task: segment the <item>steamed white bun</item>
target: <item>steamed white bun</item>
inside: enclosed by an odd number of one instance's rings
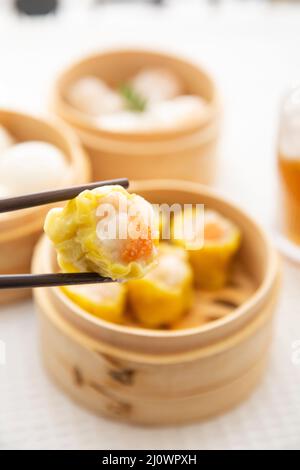
[[[96,116],[103,114],[116,112],[121,110],[124,105],[121,96],[108,87],[103,81],[95,77],[89,76],[82,78],[75,82],[70,86],[67,94],[67,98],[70,104],[81,112],[89,115]]]
[[[192,95],[184,95],[174,98],[174,99],[153,104],[149,110],[149,114],[151,117],[151,122],[155,123],[155,127],[159,129],[169,129],[189,124],[202,118],[205,112],[206,106],[206,102],[201,97]]]
[[[189,124],[200,119],[204,114],[206,106],[206,102],[200,97],[191,95],[182,95],[168,101],[163,101],[152,105],[145,111],[141,113],[132,111],[125,111],[119,112],[109,115],[103,115],[96,120],[98,126],[104,129],[117,132],[142,132],[161,131],[168,130]]]
[[[135,132],[144,130],[152,126],[148,123],[149,116],[147,112],[142,112],[142,113],[131,111],[122,111],[118,112],[101,116],[96,120],[97,125],[103,129],[115,132]]]
[[[5,127],[0,125],[0,154],[15,143],[15,140]]]
[[[170,100],[180,95],[184,92],[182,83],[178,77],[166,68],[160,67],[154,68],[147,68],[140,71],[130,82],[135,91],[143,97],[150,103],[156,103],[165,100]]]
[[[68,170],[70,169],[64,155],[58,148],[48,143],[36,141],[29,141],[27,142],[19,143],[9,148],[0,155],[0,189],[5,197],[26,194],[45,190],[49,190],[58,186]]]
[[[12,195],[7,187],[1,184],[0,185],[0,199],[8,198],[12,196]]]

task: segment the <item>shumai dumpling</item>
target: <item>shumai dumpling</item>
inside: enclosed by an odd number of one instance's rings
[[[128,282],[128,294],[130,307],[134,315],[143,326],[154,328],[162,326],[167,326],[177,321],[188,310],[191,305],[193,297],[193,280],[192,271],[187,261],[187,257],[186,253],[183,249],[169,245],[161,242],[159,249],[158,262],[156,266],[141,279]]]
[[[173,243],[183,247],[188,248],[189,260],[194,271],[195,284],[201,288],[208,289],[217,289],[221,288],[227,283],[230,274],[232,261],[240,246],[241,239],[241,235],[240,231],[236,225],[216,212],[211,210],[204,211],[204,224],[201,228],[196,222],[194,225],[200,231],[193,234],[192,238],[189,233],[189,239],[188,246],[183,234],[184,229],[182,215],[180,214],[175,215],[172,226],[172,235]],[[195,211],[191,210],[185,217],[195,217]]]
[[[124,283],[120,283],[112,282],[113,283],[93,284],[85,285],[65,286],[61,288],[65,295],[71,299],[75,303],[83,309],[95,316],[114,323],[122,323],[126,302],[126,287]]]
[[[97,188],[91,191],[87,190],[81,193],[62,208],[51,209],[46,218],[44,228],[46,233],[55,246],[57,251],[58,265],[66,272],[94,272],[113,279],[129,279],[141,277],[149,270],[156,257],[156,233],[154,225],[154,214],[152,205],[140,196],[128,193],[123,187],[116,185]]]

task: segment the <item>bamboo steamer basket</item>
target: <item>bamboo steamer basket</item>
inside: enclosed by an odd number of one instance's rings
[[[58,147],[64,154],[69,163],[69,171],[62,177],[58,175],[61,180],[60,187],[88,182],[90,178],[90,166],[87,158],[76,136],[64,124],[59,121],[51,123],[28,115],[6,110],[0,110],[0,122],[12,135],[18,141],[38,140],[48,142]],[[26,273],[30,271],[31,260],[34,247],[41,234],[45,215],[49,209],[49,205],[8,213],[0,214],[0,274]],[[2,290],[0,294],[0,305],[15,300],[27,297],[31,291],[27,289],[17,289],[13,290]]]
[[[55,84],[51,104],[52,110],[74,128],[91,158],[94,179],[116,177],[115,170],[119,170],[121,174],[125,169],[127,175],[130,179],[157,178],[180,178],[207,183],[213,182],[217,142],[219,132],[220,106],[215,84],[206,72],[199,67],[177,57],[161,53],[144,50],[115,50],[91,56],[79,62],[63,72]],[[153,66],[166,67],[173,71],[182,81],[185,86],[186,93],[199,95],[207,101],[207,108],[205,113],[187,125],[168,130],[164,130],[137,132],[119,132],[102,129],[94,124],[92,120],[72,107],[67,101],[66,92],[71,83],[81,77],[88,75],[98,76],[114,88],[143,68]]]
[[[179,330],[153,330],[108,323],[87,313],[67,298],[59,288],[36,289],[34,295],[39,321],[39,329],[43,358],[47,369],[53,379],[74,399],[94,412],[110,417],[140,424],[161,425],[187,422],[202,419],[224,411],[237,404],[249,394],[262,377],[266,366],[272,333],[272,322],[279,284],[279,275],[277,255],[264,233],[245,213],[204,186],[189,182],[165,180],[137,182],[130,188],[154,203],[202,203],[217,210],[237,224],[242,229],[243,239],[238,261],[252,287],[251,293],[236,303],[235,309],[227,297],[227,314],[212,322],[188,322]],[[55,270],[55,255],[50,243],[46,238],[42,238],[35,252],[33,263],[33,272],[50,272]],[[210,307],[217,309],[224,292],[219,291],[211,295]],[[242,291],[238,277],[230,288],[232,298],[238,298]],[[198,320],[206,294],[198,292],[195,310]]]
[[[89,156],[94,180],[109,179],[126,175],[131,180],[165,178],[176,178],[209,184],[214,180],[216,172],[217,138],[218,128],[217,124],[213,124],[194,134],[163,142],[150,142],[146,144],[141,142],[123,142],[102,137],[93,136],[83,131],[76,131]]]
[[[77,128],[93,133],[94,135],[129,141],[135,140],[148,141],[158,139],[165,139],[198,130],[215,120],[220,111],[219,99],[215,84],[209,75],[201,68],[181,58],[172,55],[150,50],[132,49],[128,50],[112,50],[92,55],[85,58],[67,68],[58,78],[54,86],[51,103],[52,108],[65,120]],[[104,81],[113,88],[117,88],[120,84],[125,82],[143,68],[160,67],[168,68],[183,82],[186,94],[198,95],[204,98],[207,103],[206,113],[185,127],[161,131],[127,132],[116,132],[103,129],[93,124],[90,119],[70,105],[66,98],[66,91],[73,82],[82,77],[89,75],[98,77]]]

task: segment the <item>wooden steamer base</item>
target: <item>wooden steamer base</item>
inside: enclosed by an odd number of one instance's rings
[[[148,330],[131,326],[111,324],[90,315],[71,302],[58,288],[37,289],[34,294],[39,313],[40,336],[43,356],[46,367],[52,377],[72,398],[95,412],[114,418],[141,424],[158,425],[181,423],[198,420],[225,411],[246,397],[262,377],[266,366],[272,332],[272,318],[278,290],[278,262],[277,257],[264,234],[257,225],[240,210],[217,196],[207,188],[192,183],[164,181],[136,183],[132,189],[155,203],[161,202],[202,203],[221,212],[239,225],[243,233],[243,242],[237,266],[247,274],[248,295],[234,280],[233,285],[214,295],[198,291],[195,309],[198,315],[206,315],[204,305],[211,305],[222,297],[226,312],[225,317],[220,310],[216,310],[218,319],[212,322],[205,320],[191,327],[188,323],[175,330]],[[49,242],[43,237],[35,253],[33,268],[35,272],[45,272],[55,269],[54,254]],[[238,308],[232,309],[229,302],[234,298]]]
[[[180,136],[161,142],[152,141],[150,136],[149,141],[145,143],[132,140],[131,142],[121,141],[111,138],[95,136],[76,128],[77,134],[90,159],[93,177],[94,181],[110,179],[126,175],[130,180],[151,179],[178,178],[210,185],[214,180],[216,175],[217,149],[219,130],[219,124],[214,123],[188,136]]]

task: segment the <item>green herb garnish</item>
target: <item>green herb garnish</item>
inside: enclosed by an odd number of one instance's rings
[[[138,93],[137,93],[131,85],[127,83],[123,83],[119,88],[119,92],[126,104],[127,109],[138,112],[142,112],[146,110],[147,100],[144,98]]]

